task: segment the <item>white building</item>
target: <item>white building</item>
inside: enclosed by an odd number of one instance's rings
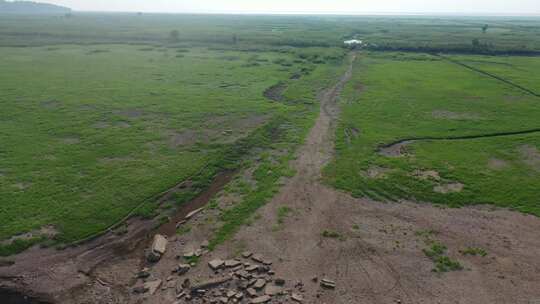
[[[361,40],[353,39],[352,40],[348,40],[344,41],[344,44],[347,46],[353,47],[356,46],[360,46],[364,43]]]

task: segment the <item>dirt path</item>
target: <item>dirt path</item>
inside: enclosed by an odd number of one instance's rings
[[[287,278],[288,282],[303,281],[305,288],[304,298],[306,303],[533,303],[540,300],[540,245],[540,218],[502,210],[492,211],[487,208],[446,209],[427,204],[418,204],[407,202],[388,204],[353,198],[320,183],[321,170],[333,155],[334,122],[339,114],[337,100],[341,89],[350,77],[352,66],[336,85],[321,96],[321,113],[293,165],[297,172],[274,199],[261,210],[262,217],[252,225],[244,228],[230,241],[202,259],[202,263],[191,273],[191,277],[204,277],[209,274],[205,263],[215,257],[226,258],[235,256],[244,249],[260,253],[274,261],[273,268],[278,276]],[[421,231],[434,231],[432,237],[448,247],[448,254],[462,263],[464,270],[440,274],[432,272],[433,263],[421,250],[426,247]],[[338,285],[335,291],[325,291],[310,279],[314,277],[334,279]],[[465,256],[457,252],[470,246],[484,248],[488,253],[487,257]],[[277,212],[281,206],[288,206],[293,210],[291,216],[278,225]],[[339,238],[326,238],[321,235],[324,230],[333,231],[339,234]],[[151,298],[149,303],[167,303],[167,295]]]

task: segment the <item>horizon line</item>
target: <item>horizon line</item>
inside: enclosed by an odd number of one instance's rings
[[[458,16],[481,17],[540,17],[540,12],[536,13],[523,13],[513,12],[509,13],[471,12],[344,12],[340,11],[332,12],[317,12],[289,11],[275,12],[253,11],[179,11],[175,12],[159,11],[141,11],[105,10],[80,10],[72,9],[73,12],[86,13],[104,13],[135,14],[139,13],[146,14],[168,14],[172,15],[177,14],[208,15],[270,15],[309,16]]]

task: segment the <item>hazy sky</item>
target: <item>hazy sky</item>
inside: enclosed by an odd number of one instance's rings
[[[300,13],[385,13],[457,13],[478,14],[482,13],[493,14],[540,14],[540,0],[42,0],[40,1],[68,6],[76,10],[111,11],[175,12],[213,12]]]

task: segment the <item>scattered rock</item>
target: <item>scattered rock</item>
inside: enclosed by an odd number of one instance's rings
[[[145,282],[143,286],[152,296],[162,284],[162,280],[159,279],[154,281]]]
[[[234,295],[235,299],[240,300],[244,297],[244,293],[240,292],[238,292]]]
[[[257,279],[253,285],[253,288],[258,289],[262,289],[266,284],[266,280],[262,279]]]
[[[275,280],[274,278],[274,283],[279,286],[281,286],[285,285],[285,280],[281,278],[276,278]]]
[[[148,290],[148,289],[144,287],[146,286],[141,285],[137,286],[132,289],[133,293],[138,294],[142,294],[147,292]]]
[[[218,278],[206,281],[195,285],[191,287],[191,291],[192,293],[198,290],[205,289],[213,288],[229,281],[233,278],[229,277],[221,277],[223,278]]]
[[[154,237],[152,245],[150,250],[148,254],[147,255],[147,260],[150,262],[154,263],[160,260],[162,256],[165,252],[167,247],[168,241],[165,237],[157,233]]]
[[[253,254],[253,253],[248,251],[244,251],[242,254],[242,257],[248,259],[246,258],[250,258]]]
[[[253,304],[257,304],[266,303],[270,301],[271,299],[271,297],[267,295],[265,295],[252,299],[251,302]]]
[[[282,287],[281,287],[274,285],[267,285],[264,292],[266,295],[273,296],[280,294],[283,290]]]
[[[258,294],[256,290],[252,288],[248,288],[246,291],[250,297],[256,297]]]
[[[199,213],[203,210],[204,210],[204,208],[201,208],[197,209],[191,212],[186,215],[185,220],[189,220],[190,219],[194,216]]]
[[[223,266],[224,266],[225,262],[223,260],[219,259],[213,259],[215,260],[211,260],[208,264],[211,269],[216,270],[217,270]]]
[[[136,277],[139,278],[143,279],[146,278],[150,277],[150,273],[148,268],[145,268],[143,269],[136,274]]]
[[[152,247],[152,251],[153,251],[162,255],[165,253],[167,247],[168,241],[163,235],[157,234],[154,237]]]
[[[259,267],[258,265],[253,265],[246,267],[246,269],[245,270],[249,272],[257,271]]]
[[[224,304],[228,303],[228,300],[230,300],[226,297],[220,297],[219,300],[220,303]]]
[[[235,260],[226,260],[224,263],[225,267],[229,268],[236,267],[242,264],[240,263],[242,262]]]
[[[303,302],[303,298],[300,294],[294,293],[292,293],[291,298],[293,301],[300,302],[300,303]]]
[[[205,249],[209,247],[209,242],[210,241],[206,240],[204,241],[203,241],[200,247],[202,248],[206,248]]]
[[[180,264],[172,271],[178,274],[179,276],[187,273],[191,268],[191,266],[187,264]]]
[[[335,289],[336,285],[337,284],[333,281],[328,279],[322,279],[320,285],[324,288],[331,289]]]
[[[183,282],[181,286],[182,288],[187,289],[191,287],[191,282],[189,278],[186,278]]]
[[[260,254],[256,254],[251,257],[252,259],[253,260],[260,263],[263,263],[264,259],[264,257]]]

